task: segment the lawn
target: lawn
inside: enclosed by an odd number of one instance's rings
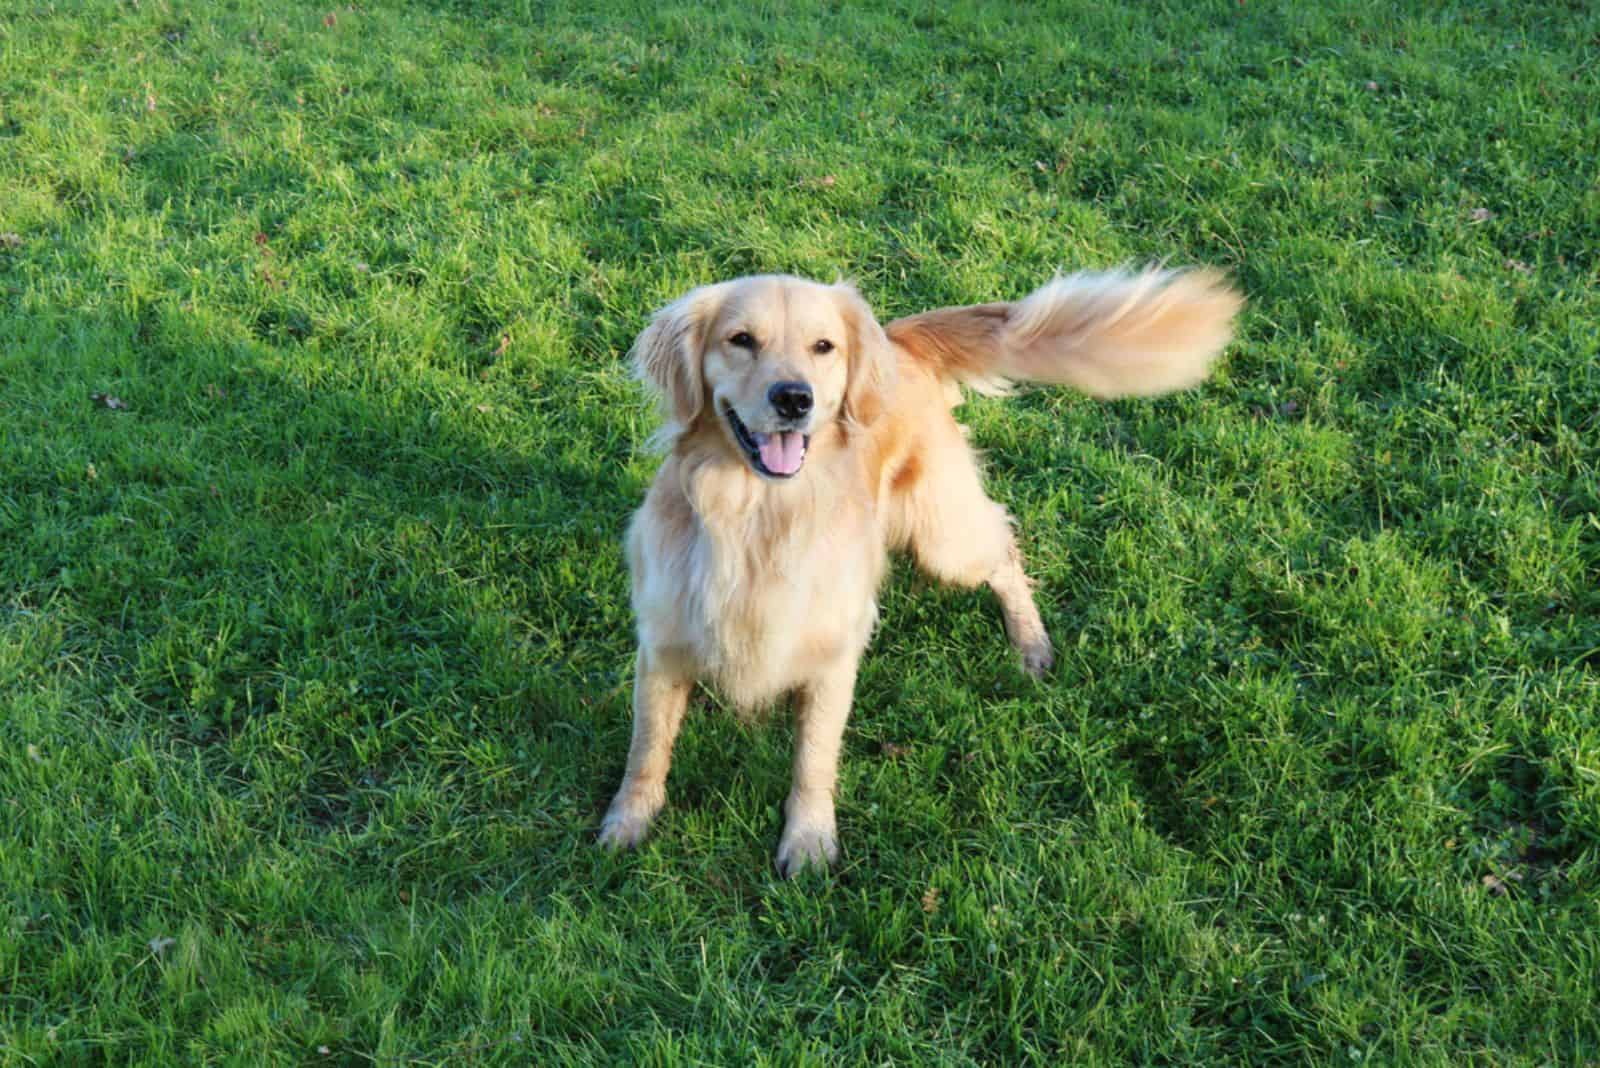
[[[10,0],[0,31],[0,1064],[1597,1064],[1600,1046],[1600,11],[1582,2],[1271,4],[777,4],[329,3]],[[627,748],[633,639],[619,536],[653,473],[652,414],[623,357],[651,310],[694,285],[756,270],[854,278],[881,316],[1021,296],[1056,270],[1153,260],[1223,266],[1251,298],[1238,339],[1207,386],[1174,399],[1100,404],[1057,390],[972,400],[961,410],[1019,527],[1060,656],[1042,684],[1021,673],[989,596],[941,589],[897,564],[861,678],[840,783],[843,865],[786,884],[772,870],[791,739],[786,716],[745,726],[704,694],[684,727],[664,817],[642,852],[610,857],[592,841]]]

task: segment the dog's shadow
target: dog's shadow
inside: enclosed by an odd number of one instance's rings
[[[585,847],[627,749],[633,640],[620,538],[654,463],[640,448],[650,416],[624,369],[542,369],[525,381],[475,383],[455,369],[403,364],[387,352],[356,362],[361,346],[269,318],[244,338],[205,325],[186,310],[166,304],[130,320],[110,314],[80,324],[80,336],[108,339],[114,355],[84,358],[83,393],[111,391],[127,409],[86,415],[99,473],[97,506],[125,517],[72,547],[98,584],[81,615],[112,666],[106,683],[132,699],[115,702],[131,728],[171,750],[193,753],[219,788],[233,790],[273,833],[340,838],[344,855],[368,841],[378,868],[393,868],[383,828],[440,818],[482,839],[412,852],[402,863],[419,882],[527,883],[540,858]],[[156,558],[143,519],[153,499],[170,518],[174,553]],[[291,765],[274,757],[286,745],[305,756]]]

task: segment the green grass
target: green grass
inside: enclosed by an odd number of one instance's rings
[[[0,17],[0,420],[0,1063],[983,1063],[1584,1064],[1600,1057],[1600,19],[1587,4],[1063,4],[1003,15],[992,5],[562,5],[509,1],[340,5],[17,0]],[[899,566],[861,680],[841,781],[842,870],[785,885],[770,868],[788,775],[788,724],[746,728],[705,699],[684,729],[664,820],[642,853],[610,858],[591,843],[626,750],[632,639],[619,535],[652,474],[651,415],[622,358],[651,309],[693,285],[759,269],[855,278],[882,316],[1021,295],[1057,269],[1153,259],[1224,265],[1252,298],[1240,338],[1213,383],[1181,398],[1107,405],[1044,390],[965,407],[998,496],[1016,512],[1061,658],[1044,685],[1021,675],[987,597],[936,588]]]

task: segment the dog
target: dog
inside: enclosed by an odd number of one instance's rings
[[[740,710],[753,710],[792,693],[795,730],[792,782],[775,863],[783,876],[839,859],[833,789],[858,666],[877,623],[877,596],[891,550],[908,550],[929,575],[964,588],[987,584],[997,596],[1007,634],[1029,674],[1044,675],[1054,658],[1006,510],[985,494],[976,457],[953,413],[965,386],[995,392],[1021,381],[1068,385],[1097,398],[1157,395],[1199,384],[1229,340],[1243,298],[1215,271],[1151,269],[1080,273],[1057,278],[1018,302],[942,308],[881,325],[855,287],[777,275],[752,276],[697,288],[656,313],[630,351],[638,374],[662,402],[667,420],[657,436],[667,455],[628,530],[626,543],[638,637],[632,734],[623,778],[598,832],[604,847],[632,847],[642,840],[663,804],[671,753],[694,683],[712,684]]]

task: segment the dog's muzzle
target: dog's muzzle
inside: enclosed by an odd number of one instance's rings
[[[737,441],[745,451],[750,462],[758,473],[773,479],[788,479],[798,473],[804,461],[809,442],[809,436],[797,430],[767,432],[751,431],[731,406],[725,409],[725,415]],[[810,387],[805,387],[804,412],[809,412],[811,405]],[[781,386],[798,385],[794,383],[779,383],[774,390]]]

